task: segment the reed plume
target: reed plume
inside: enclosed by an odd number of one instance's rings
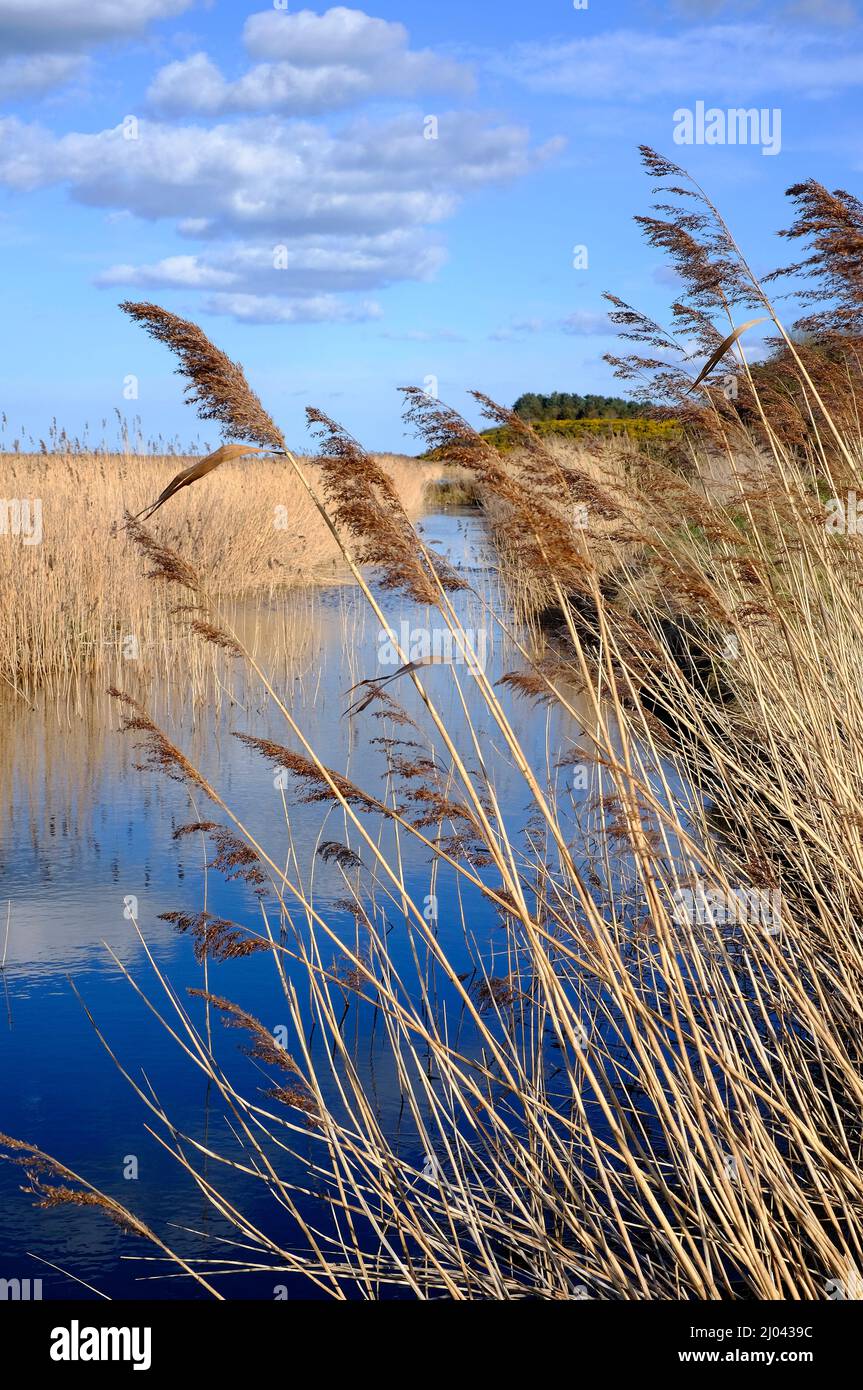
[[[144,762],[138,765],[139,770],[159,770],[173,780],[187,782],[210,794],[209,785],[187,758],[167,737],[135,698],[115,687],[110,687],[107,693],[121,705],[121,727],[123,731],[142,735],[139,746],[144,755]]]
[[[189,933],[194,940],[195,959],[201,964],[208,958],[221,962],[241,958],[258,952],[272,950],[271,945],[268,941],[253,937],[241,925],[227,919],[216,918],[208,912],[190,913],[175,910],[159,914],[159,919],[169,922],[181,933]]]
[[[797,320],[794,327],[802,334],[812,335],[819,342],[847,348],[863,337],[863,203],[854,195],[840,188],[830,192],[820,183],[811,179],[791,186],[786,192],[795,207],[795,217],[790,227],[781,230],[779,235],[789,240],[807,242],[809,254],[793,264],[776,270],[765,277],[765,283],[786,276],[799,276],[810,282],[797,296],[802,303],[822,305],[820,309]]]
[[[242,368],[211,342],[197,325],[181,318],[152,303],[125,301],[119,307],[136,322],[142,324],[151,337],[169,347],[181,361],[176,372],[187,380],[183,393],[201,419],[218,421],[226,440],[253,440],[266,449],[284,452],[286,447],[283,436],[248,384]]]
[[[391,480],[373,457],[364,451],[348,432],[319,410],[310,407],[306,413],[311,427],[323,443],[317,462],[321,473],[325,498],[330,505],[333,519],[355,543],[357,562],[375,566],[384,590],[401,589],[419,602],[435,606],[441,589],[451,592],[465,587],[464,581],[441,557],[432,555],[417,543],[417,536]]]

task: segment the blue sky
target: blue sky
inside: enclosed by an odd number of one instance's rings
[[[601,295],[606,289],[662,318],[675,290],[657,254],[644,246],[631,217],[650,202],[636,147],[647,142],[689,168],[712,194],[760,271],[786,259],[775,231],[789,221],[784,189],[805,177],[859,191],[863,33],[853,0],[684,0],[663,4],[634,0],[518,0],[370,0],[365,8],[238,0],[0,0],[0,241],[5,329],[0,347],[0,409],[7,414],[6,443],[22,430],[44,437],[53,417],[74,436],[88,423],[96,440],[117,412],[140,416],[145,434],[217,441],[184,407],[169,356],[116,310],[122,298],[151,299],[196,320],[237,360],[297,448],[307,444],[303,406],[321,406],[371,448],[413,449],[400,418],[399,384],[429,385],[461,409],[471,386],[509,404],[523,390],[619,391],[602,354],[615,346]],[[674,139],[676,110],[753,107],[781,112],[781,143],[772,155],[757,143],[678,146]],[[587,247],[587,268],[573,267],[574,247]]]

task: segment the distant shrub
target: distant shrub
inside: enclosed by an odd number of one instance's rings
[[[595,394],[582,395],[569,392],[554,392],[549,394],[523,393],[515,402],[512,409],[522,418],[531,422],[550,421],[568,421],[586,419],[627,419],[642,416],[651,408],[646,402],[627,400],[620,397]]]
[[[611,436],[622,433],[641,442],[674,442],[682,437],[681,426],[675,420],[658,420],[641,417],[625,418],[582,418],[571,420],[541,420],[533,423],[534,430],[541,436],[552,435],[578,439],[587,436]],[[484,436],[498,448],[505,451],[515,443],[513,432],[504,426],[484,431]]]

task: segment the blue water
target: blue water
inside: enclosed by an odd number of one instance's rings
[[[125,974],[173,1027],[179,1026],[155,967],[203,1033],[205,1006],[185,993],[204,984],[191,939],[159,918],[169,911],[209,912],[260,929],[262,906],[277,933],[304,932],[303,913],[291,904],[292,923],[283,924],[275,897],[203,866],[210,854],[199,834],[172,839],[178,825],[223,814],[163,775],[135,770],[140,756],[104,693],[94,688],[75,711],[7,706],[2,789],[4,813],[0,843],[0,974],[0,1130],[38,1146],[135,1212],[185,1257],[206,1260],[249,1258],[218,1241],[238,1236],[147,1126],[173,1141],[134,1086],[166,1113],[202,1177],[230,1195],[248,1221],[277,1237],[283,1249],[304,1250],[295,1220],[258,1182],[192,1147],[247,1160],[210,1082],[177,1045]],[[193,703],[190,691],[150,685],[141,697],[278,863],[285,863],[340,939],[362,945],[362,927],[345,907],[346,875],[316,852],[324,840],[359,843],[338,808],[298,803],[292,782],[282,791],[269,764],[231,735],[237,729],[297,746],[273,702],[236,672],[216,711]],[[380,628],[357,590],[342,586],[322,593],[261,601],[275,610],[293,604],[306,630],[295,660],[278,666],[278,692],[326,763],[378,795],[386,786],[382,736],[415,736],[368,711],[347,719],[348,687],[367,676],[379,676]],[[202,1297],[207,1295],[148,1243],[119,1229],[102,1213],[69,1206],[37,1210],[18,1169],[0,1163],[0,1278],[42,1279],[42,1297]],[[505,940],[496,915],[476,893],[467,901],[452,872],[433,879],[425,848],[402,836],[399,848],[406,887],[420,903],[433,889],[437,897],[439,940],[468,976],[474,965],[463,922],[492,972]],[[345,990],[343,1036],[385,1128],[420,1172],[425,1157],[409,1123],[376,1010]],[[209,990],[242,1006],[271,1030],[284,1027],[289,1052],[299,1045],[271,952],[209,966]],[[463,567],[490,602],[495,584],[481,523],[475,513],[454,511],[425,519],[425,539]],[[554,761],[580,734],[564,715],[537,710],[501,692],[534,767],[555,776]],[[478,708],[471,676],[460,675],[501,804],[520,830],[531,813],[526,789],[500,750],[501,737]],[[391,959],[407,981],[429,968],[414,957],[401,905],[367,867],[360,876],[362,902],[387,928]],[[224,1027],[214,1011],[212,1024],[215,1052],[237,1089],[275,1111],[265,1089],[281,1079],[243,1053],[244,1033]],[[320,1291],[302,1275],[263,1272],[212,1274],[214,1286],[229,1297],[316,1296]],[[469,766],[477,764],[452,671],[442,664],[422,674]],[[467,626],[488,626],[488,670],[493,679],[518,662],[472,599],[460,599]],[[381,599],[393,628],[424,626],[429,616],[396,595]],[[389,688],[424,728],[429,722],[408,680]],[[373,816],[365,820],[387,854],[395,849],[392,829]],[[298,1153],[313,1152],[316,1139],[299,1125],[288,1138]],[[323,1064],[321,1033],[308,1018],[306,1040],[316,1061]],[[305,1184],[301,1161],[280,1157],[280,1171]],[[285,957],[286,972],[303,997],[303,970]],[[301,1209],[326,1224],[314,1197],[300,1196]],[[461,1026],[458,1006],[443,1001],[454,1036]],[[468,1053],[473,1043],[466,1027],[460,1041]]]

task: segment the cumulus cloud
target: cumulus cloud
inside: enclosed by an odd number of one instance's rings
[[[550,46],[538,43],[522,45],[496,63],[497,69],[532,90],[557,93],[588,101],[635,101],[659,96],[680,97],[683,91],[728,95],[737,103],[771,92],[786,91],[813,95],[863,85],[863,63],[860,45],[846,44],[838,50],[835,37],[818,28],[804,31],[759,23],[740,23],[680,28],[670,33],[619,29]]]
[[[318,296],[289,301],[278,297],[247,294],[218,293],[209,297],[202,306],[205,312],[220,315],[227,315],[241,322],[256,324],[331,323],[359,322],[380,318],[382,311],[380,305],[373,301],[365,301],[359,304],[349,302],[335,296]]]
[[[426,142],[418,119],[405,114],[385,123],[358,122],[336,134],[318,126],[265,118],[209,127],[142,122],[131,140],[123,125],[93,134],[70,133],[57,138],[41,127],[10,117],[0,121],[0,183],[22,191],[64,184],[77,202],[106,209],[125,208],[144,219],[177,218],[183,228],[198,236],[222,237],[249,231],[283,238],[311,233],[365,235],[437,222],[451,215],[464,191],[523,175],[557,152],[558,141],[532,148],[527,130],[518,126],[491,126],[482,116],[466,115],[441,116],[440,139]]]
[[[276,244],[233,243],[196,255],[175,255],[151,264],[123,264],[112,266],[95,277],[97,285],[149,288],[219,287],[248,294],[295,296],[379,289],[400,280],[429,280],[445,259],[443,247],[427,241],[422,232],[401,230],[375,237],[305,239]]]
[[[465,67],[428,50],[411,51],[407,30],[400,24],[371,17],[361,11],[338,6],[319,15],[307,10],[294,14],[274,10],[249,17],[244,30],[245,47],[251,59],[261,59],[235,80],[228,80],[204,51],[162,67],[151,85],[147,100],[163,113],[210,115],[278,111],[295,115],[310,115],[341,108],[371,98],[406,96],[428,90],[465,93],[473,88],[472,76]]]
[[[37,96],[85,74],[89,65],[86,50],[105,42],[132,38],[143,32],[152,21],[178,16],[192,4],[194,0],[0,0],[0,100]]]
[[[309,9],[293,14],[272,9],[249,16],[244,28],[244,43],[251,57],[263,60],[284,60],[305,67],[344,63],[370,67],[383,59],[400,60],[408,48],[408,33],[402,24],[372,17],[360,10],[336,6],[319,15]]]
[[[0,99],[19,98],[38,95],[54,87],[61,85],[82,74],[86,69],[86,60],[74,55],[58,54],[36,54],[28,57],[18,56],[0,58]]]
[[[0,0],[0,55],[33,52],[57,53],[85,48],[95,43],[131,37],[141,33],[152,21],[175,17],[191,7],[193,0]]]
[[[98,285],[198,292],[210,311],[257,323],[364,321],[380,312],[377,302],[360,297],[399,282],[431,280],[446,256],[436,230],[472,191],[522,177],[556,155],[564,141],[535,145],[526,128],[471,111],[437,111],[431,133],[419,107],[372,118],[361,113],[333,129],[312,117],[355,103],[409,96],[428,90],[470,91],[473,77],[465,67],[434,51],[413,49],[405,26],[339,5],[323,13],[270,10],[249,17],[243,29],[246,69],[226,76],[203,51],[161,69],[151,86],[150,99],[162,111],[158,118],[127,119],[111,129],[57,133],[17,117],[0,118],[0,185],[23,194],[64,187],[73,201],[117,218],[168,222],[181,242],[198,244],[186,252],[137,259],[128,253],[95,278]],[[193,0],[46,0],[35,9],[27,0],[0,0],[0,93],[7,78],[1,47],[17,54],[17,89],[52,85],[85,59],[85,46],[138,33],[153,20],[181,13]]]
[[[401,281],[431,279],[446,255],[433,228],[453,214],[468,192],[526,174],[556,153],[558,142],[533,147],[526,129],[516,125],[495,125],[476,113],[441,114],[438,141],[424,140],[421,117],[404,113],[387,121],[356,120],[336,133],[314,123],[255,117],[216,125],[175,125],[144,121],[130,130],[124,125],[92,134],[73,132],[57,137],[39,125],[11,117],[0,120],[0,184],[24,192],[62,185],[81,204],[152,221],[169,220],[181,237],[204,244],[197,251],[138,264],[128,259],[103,271],[98,284],[221,291],[220,312],[231,312],[249,322],[300,322],[303,300],[314,300],[320,315],[334,316],[326,296],[376,290]],[[342,318],[357,318],[357,308],[348,303]]]
[[[177,255],[164,258],[153,264],[118,264],[99,274],[94,283],[105,287],[123,285],[149,289],[160,288],[207,288],[232,285],[235,281],[235,276],[228,272],[206,264],[194,255]]]

